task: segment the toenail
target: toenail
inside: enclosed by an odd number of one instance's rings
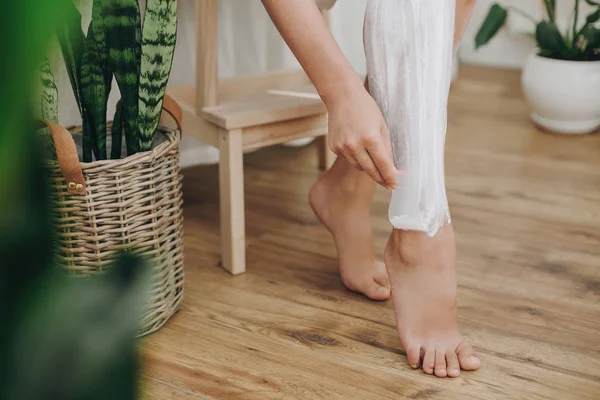
[[[383,293],[387,292],[389,289],[385,287],[381,286],[377,288],[378,292]]]

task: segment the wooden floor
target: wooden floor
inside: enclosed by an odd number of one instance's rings
[[[248,243],[248,273],[233,278],[219,267],[218,174],[216,166],[186,170],[184,185],[185,197],[186,295],[181,311],[160,331],[143,341],[143,398],[167,400],[224,399],[600,399],[600,134],[572,138],[539,132],[529,123],[527,106],[520,93],[518,72],[464,68],[452,89],[447,154],[447,185],[459,253],[459,307],[461,329],[483,360],[482,370],[453,379],[437,379],[409,368],[396,336],[391,302],[375,303],[345,290],[337,274],[334,244],[307,204],[307,192],[318,175],[316,149],[276,147],[250,154],[245,158]],[[378,189],[372,211],[376,250],[381,254],[390,230],[387,215],[388,194]]]

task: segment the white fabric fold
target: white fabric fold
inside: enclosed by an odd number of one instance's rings
[[[444,151],[447,121],[447,105],[452,66],[455,6],[455,0],[369,0],[365,17],[364,36],[370,91],[382,111],[389,129],[399,186],[393,193],[389,209],[390,222],[398,229],[423,231],[432,237],[443,224],[451,222],[444,181]]]

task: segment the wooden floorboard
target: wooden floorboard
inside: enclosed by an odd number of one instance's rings
[[[307,205],[307,191],[318,176],[316,148],[272,147],[245,156],[245,181],[248,273],[233,278],[219,267],[218,170],[214,165],[184,171],[186,292],[181,311],[158,332],[142,341],[143,376],[141,385],[144,399],[456,399],[600,399],[600,134],[571,137],[543,133],[532,126],[519,87],[519,72],[464,67],[451,93],[446,159],[448,192],[459,254],[459,319],[464,336],[472,343],[483,360],[482,370],[451,379],[436,379],[409,368],[396,336],[391,302],[375,303],[345,290],[337,273],[334,243]],[[378,189],[371,209],[376,249],[381,254],[390,230],[387,214],[388,193]]]

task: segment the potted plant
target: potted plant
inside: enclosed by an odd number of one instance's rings
[[[524,93],[531,106],[531,119],[539,126],[552,132],[571,134],[582,134],[596,131],[600,126],[600,0],[584,0],[593,10],[580,24],[580,0],[575,0],[572,20],[566,32],[562,34],[556,24],[556,0],[543,0],[545,19],[539,22],[530,15],[520,10],[493,4],[475,39],[476,48],[483,46],[489,42],[506,22],[509,11],[517,12],[533,22],[536,26],[535,33],[538,49],[530,55],[523,69],[522,84]]]
[[[48,160],[57,234],[57,263],[71,274],[88,277],[100,274],[111,266],[122,252],[139,254],[151,260],[153,283],[147,295],[148,308],[142,320],[141,335],[158,330],[177,310],[183,297],[183,223],[181,173],[179,166],[179,146],[181,127],[181,109],[165,93],[176,41],[177,0],[147,0],[143,25],[138,0],[93,0],[91,21],[85,36],[82,30],[80,11],[69,2],[57,35],[73,91],[82,117],[82,126],[67,130],[57,125],[57,91],[47,64],[42,69],[42,117],[51,134],[54,156]],[[114,76],[121,95],[112,123],[106,122],[107,102]],[[177,122],[178,130],[158,127],[162,109],[171,114]]]

